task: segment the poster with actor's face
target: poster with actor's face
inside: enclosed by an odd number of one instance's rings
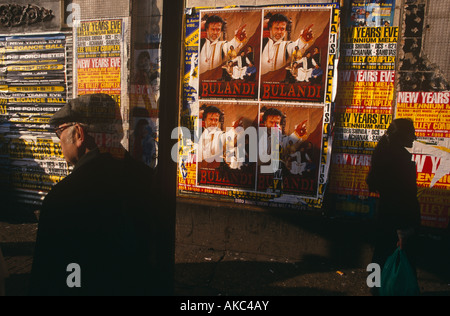
[[[179,192],[211,195],[218,198],[232,199],[236,202],[270,206],[302,208],[321,205],[327,178],[330,152],[327,148],[331,131],[329,127],[335,81],[340,12],[337,4],[329,5],[283,4],[275,6],[253,6],[234,8],[193,8],[186,15],[186,47],[184,96],[180,122],[183,131],[178,143],[179,149]]]
[[[331,13],[329,9],[319,8],[308,8],[288,9],[268,9],[263,11],[263,35],[261,53],[261,100],[266,101],[274,100],[304,102],[324,102],[326,78],[328,59]]]
[[[272,104],[262,104],[259,116],[259,137],[268,137],[267,142],[263,143],[272,148],[266,151],[272,153],[274,148],[272,140],[274,133],[278,134],[277,164],[273,164],[274,155],[270,155],[272,160],[264,163],[260,161],[258,168],[257,192],[280,193],[291,193],[311,197],[317,197],[319,167],[321,154],[323,118],[323,107],[292,105],[279,106]],[[271,164],[269,170],[266,168]]]
[[[258,99],[259,79],[259,56],[261,40],[261,9],[241,9],[237,10],[227,10],[201,11],[200,20],[199,67],[199,99],[230,99],[253,100]]]
[[[212,102],[200,102],[200,107],[199,116],[201,120],[201,124],[199,124],[200,134],[197,153],[197,182],[198,186],[235,188],[254,191],[255,187],[255,182],[257,146],[257,135],[256,128],[258,113],[258,104],[254,103],[220,102]]]

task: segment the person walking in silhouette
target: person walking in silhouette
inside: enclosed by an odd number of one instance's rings
[[[404,250],[414,270],[417,253],[415,240],[421,223],[420,212],[420,207],[417,195],[416,167],[411,155],[406,148],[412,148],[416,138],[413,120],[401,118],[394,120],[381,138],[374,151],[370,170],[366,180],[370,191],[379,194],[379,202],[376,213],[376,240],[372,263],[378,263],[382,269],[388,257],[399,247]]]

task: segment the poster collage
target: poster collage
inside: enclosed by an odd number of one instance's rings
[[[399,29],[395,24],[395,0],[349,0],[345,12],[340,11],[342,21],[333,18],[339,7],[288,5],[284,6],[249,8],[233,7],[220,9],[206,8],[194,8],[186,16],[186,50],[183,104],[181,112],[178,155],[179,169],[178,183],[180,192],[233,200],[238,203],[291,208],[322,207],[325,190],[336,213],[354,217],[373,218],[376,207],[377,195],[369,192],[365,179],[370,167],[373,150],[394,118],[408,117],[414,120],[418,139],[410,151],[416,165],[423,226],[446,228],[450,220],[448,192],[450,179],[448,110],[450,102],[450,92],[397,92],[395,84]],[[281,142],[277,152],[281,163],[269,173],[262,172],[261,149],[271,141],[261,142],[264,128],[279,124]],[[274,18],[285,15],[285,24],[280,29]],[[239,151],[246,158],[242,162],[237,159]],[[256,127],[256,138],[248,131]],[[255,151],[258,155],[257,160],[250,154]],[[314,74],[321,74],[322,78],[317,80]],[[336,40],[339,35],[339,49]]]
[[[7,36],[0,38],[0,60],[1,64],[0,87],[1,96],[0,101],[0,165],[2,194],[26,208],[39,206],[45,196],[54,185],[70,173],[70,168],[64,159],[58,139],[49,123],[50,117],[63,106],[71,96],[68,90],[68,73],[73,70],[68,68],[68,44],[66,35],[58,33],[39,35]],[[110,94],[120,107],[123,88],[122,71],[123,51],[123,34],[122,19],[110,19],[112,20],[82,21],[79,27],[74,29],[74,94],[79,95],[100,92]],[[100,147],[113,154],[122,152],[121,138],[115,129],[114,133],[98,133],[95,137]],[[10,209],[15,210],[19,207],[13,205]]]
[[[54,184],[58,182],[68,174],[67,164],[63,158],[59,142],[48,124],[50,117],[67,101],[66,68],[66,37],[62,33],[30,36],[6,36],[0,38],[0,61],[1,65],[0,84],[0,167],[1,175],[0,182],[4,205],[7,205],[8,198],[22,206],[13,205],[13,208],[39,206],[44,196]]]
[[[339,9],[337,5],[323,5],[311,6],[296,5],[291,6],[209,9],[192,9],[191,14],[186,14],[186,51],[183,106],[181,117],[178,154],[179,170],[178,184],[180,192],[211,194],[231,198],[237,202],[264,205],[282,205],[298,208],[307,205],[321,205],[329,161],[327,149],[330,133],[329,128],[337,50],[339,22]]]
[[[373,150],[393,119],[404,117],[414,119],[418,140],[410,151],[416,164],[423,225],[445,229],[450,221],[449,200],[450,180],[450,92],[395,91],[399,29],[394,22],[395,0],[350,0],[344,15],[338,4],[262,6],[258,7],[190,8],[185,15],[185,56],[180,127],[173,137],[179,139],[171,155],[178,163],[178,193],[257,205],[300,209],[321,208],[326,194],[332,195],[336,210],[352,216],[373,217],[377,196],[369,192],[365,180],[370,167]],[[6,196],[11,188],[19,195],[16,199],[28,205],[38,205],[53,185],[69,173],[57,139],[47,121],[68,99],[67,38],[63,33],[0,37],[0,183]],[[83,21],[74,32],[74,95],[102,92],[111,95],[117,103],[122,130],[95,136],[99,145],[113,154],[120,154],[124,144],[136,158],[153,167],[157,164],[160,56],[159,44],[139,48],[133,55],[134,70],[128,87],[127,51],[125,47],[126,17]]]
[[[353,0],[345,27],[341,29],[341,57],[338,80],[338,90],[334,115],[336,122],[333,140],[333,152],[330,170],[329,192],[333,195],[336,211],[352,216],[369,218],[373,216],[376,208],[377,195],[369,192],[365,179],[370,167],[373,150],[393,119],[398,118],[408,118],[413,119],[418,139],[410,151],[417,170],[417,181],[422,218],[422,225],[437,228],[446,228],[450,220],[449,206],[450,174],[449,152],[450,144],[449,133],[450,129],[448,109],[450,109],[450,92],[423,92],[395,91],[397,52],[399,28],[393,25],[395,1],[361,0]]]

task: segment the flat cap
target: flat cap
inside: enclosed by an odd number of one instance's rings
[[[93,94],[83,95],[71,100],[50,118],[50,124],[54,126],[58,126],[65,123],[75,122],[95,125],[96,124],[107,125],[116,123],[118,107],[112,97],[106,94],[99,93],[97,94]]]

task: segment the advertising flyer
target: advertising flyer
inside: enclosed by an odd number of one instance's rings
[[[79,26],[76,30],[76,58],[77,80],[76,95],[80,95],[98,93],[106,93],[113,97],[120,106],[121,86],[121,78],[123,43],[123,23],[122,19],[115,19],[112,20],[81,21]]]
[[[78,27],[74,28],[74,39],[76,51],[75,56],[76,82],[74,92],[76,96],[99,93],[107,94],[113,98],[116,103],[115,113],[116,123],[111,126],[105,126],[105,129],[97,132],[95,139],[97,144],[102,151],[108,152],[115,156],[123,156],[125,147],[123,144],[128,141],[125,136],[128,132],[128,118],[123,111],[121,98],[125,88],[122,87],[127,84],[123,80],[123,74],[126,70],[123,64],[125,51],[124,44],[124,19],[101,19],[99,20],[92,20],[80,21]]]
[[[450,221],[450,132],[450,92],[446,91],[440,92],[399,92],[397,98],[396,117],[403,117],[413,119],[418,139],[410,151],[413,156],[412,160],[416,163],[417,177],[417,184],[419,188],[419,201],[421,205],[422,224],[426,226],[440,228],[446,228]]]
[[[396,116],[411,118],[415,122],[416,134],[419,137],[446,138],[450,138],[450,92],[400,92],[397,99]]]
[[[341,60],[339,66],[338,88],[335,107],[335,130],[333,142],[333,152],[330,170],[330,177],[329,190],[334,197],[336,211],[354,216],[371,217],[375,213],[376,195],[369,192],[365,179],[371,165],[372,154],[381,136],[383,136],[393,119],[393,110],[395,103],[395,68],[399,27],[392,26],[391,20],[387,23],[381,23],[379,13],[374,20],[378,23],[367,23],[359,21],[356,25],[351,23],[342,29],[341,44]],[[352,1],[353,19],[360,13],[364,16],[370,1]],[[392,8],[388,15],[393,15],[393,6],[371,1],[371,8]]]
[[[337,4],[327,5],[289,5],[273,7],[192,8],[187,10],[185,26],[185,59],[183,93],[183,107],[180,111],[180,126],[178,134],[178,145],[171,153],[176,156],[179,167],[179,194],[215,195],[241,203],[298,208],[319,207],[323,200],[324,187],[327,182],[330,160],[329,153],[331,113],[336,69],[337,47],[339,32],[339,9]]]
[[[399,27],[348,27],[343,29],[342,40],[342,69],[351,70],[395,70],[395,66]]]
[[[393,120],[393,109],[395,97],[395,62],[398,28],[394,27],[354,27],[344,29],[341,49],[343,61],[340,65],[339,77],[339,87],[336,98],[335,112],[336,125],[333,146],[333,154],[330,181],[330,191],[335,194],[357,196],[368,198],[370,194],[365,179],[371,164],[371,156],[378,141]]]

